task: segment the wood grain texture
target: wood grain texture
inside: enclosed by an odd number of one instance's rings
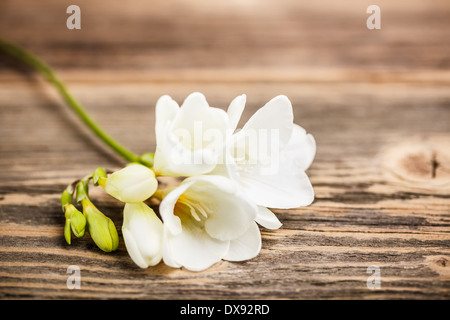
[[[295,1],[248,1],[245,5],[232,1],[154,1],[134,0],[121,3],[77,1],[82,10],[82,30],[70,31],[65,28],[67,1],[47,0],[38,2],[21,0],[0,2],[0,37],[17,42],[32,50],[52,65],[74,94],[109,133],[137,153],[154,150],[154,106],[160,95],[169,94],[180,103],[192,91],[203,91],[211,105],[225,109],[236,95],[247,93],[247,105],[241,125],[262,105],[278,94],[286,94],[293,103],[296,122],[313,134],[318,146],[316,159],[308,172],[317,196],[312,206],[291,210],[274,210],[283,224],[281,229],[273,231],[261,228],[263,242],[260,256],[242,263],[220,262],[202,273],[170,268],[163,264],[144,270],[135,266],[127,254],[122,237],[118,251],[108,254],[101,252],[87,236],[67,246],[63,236],[64,218],[60,210],[59,195],[66,185],[99,167],[120,168],[124,163],[99,142],[64,105],[61,99],[47,83],[7,57],[0,56],[0,298],[53,299],[444,299],[450,298],[450,77],[449,5],[447,1],[378,1],[382,11],[382,30],[369,32],[365,26],[367,1],[322,1],[318,4]],[[122,223],[122,205],[98,190],[94,190],[94,201],[115,223],[119,231]],[[68,265],[78,265],[81,269],[81,290],[69,290],[66,285]],[[369,290],[366,285],[370,265],[380,266],[381,289]]]

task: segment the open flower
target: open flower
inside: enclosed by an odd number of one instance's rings
[[[208,173],[216,166],[219,156],[223,149],[227,131],[229,127],[229,118],[224,110],[210,107],[203,94],[199,93],[193,93],[186,98],[181,107],[169,96],[162,96],[158,101],[156,107],[156,123],[155,128],[157,145],[154,160],[154,169],[157,174],[168,176],[190,176]]]
[[[124,209],[124,213],[122,231],[126,247],[129,254],[132,259],[139,267],[144,268],[158,264],[161,260],[162,256],[163,225],[161,221],[156,215],[154,211],[144,203],[133,203],[135,204],[126,203]]]
[[[183,266],[190,270],[197,271],[204,270],[222,259],[236,261],[251,259],[259,253],[261,246],[261,237],[259,229],[254,221],[257,211],[257,207],[240,193],[236,183],[226,177],[209,175],[188,178],[177,187],[166,194],[162,195],[163,199],[160,205],[160,213],[164,223],[163,259],[166,264],[173,267],[179,267]]]
[[[265,207],[286,209],[309,205],[314,200],[314,191],[305,170],[309,167],[315,157],[316,145],[313,136],[297,125],[293,123],[293,113],[292,106],[288,98],[282,95],[274,98],[256,112],[247,122],[242,129],[232,135],[226,148],[225,159],[224,163],[216,167],[212,174],[221,174],[237,181],[250,199],[259,206],[257,218],[258,223],[271,229],[278,228],[281,224],[273,213]],[[242,113],[242,108],[235,108],[227,111],[233,123],[237,123]]]

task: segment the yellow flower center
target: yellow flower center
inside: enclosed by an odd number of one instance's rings
[[[193,223],[198,226],[203,226],[204,222],[208,217],[209,208],[205,204],[198,201],[190,198],[182,194],[178,199],[175,205],[174,214],[179,217],[183,225],[191,224]]]

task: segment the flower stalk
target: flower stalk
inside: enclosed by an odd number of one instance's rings
[[[3,52],[23,62],[45,77],[54,86],[64,99],[68,105],[79,117],[91,131],[95,134],[105,143],[126,160],[132,162],[141,162],[141,157],[127,149],[104,131],[94,119],[90,116],[86,110],[74,97],[69,91],[64,83],[62,82],[48,65],[37,57],[19,46],[0,39],[0,52]]]

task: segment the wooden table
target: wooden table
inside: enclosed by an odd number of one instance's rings
[[[368,1],[244,1],[132,0],[124,2],[40,0],[0,1],[0,37],[24,46],[50,64],[91,114],[111,135],[137,153],[154,150],[154,106],[160,95],[169,94],[180,103],[192,91],[203,92],[212,106],[226,109],[236,95],[247,93],[247,106],[241,125],[258,108],[277,94],[286,94],[294,105],[295,121],[314,135],[318,146],[316,159],[308,172],[317,195],[312,205],[292,210],[274,210],[283,224],[281,229],[273,231],[262,228],[262,251],[257,258],[242,263],[220,262],[202,273],[170,268],[163,264],[143,270],[134,265],[126,251],[122,237],[117,252],[101,253],[88,236],[67,246],[63,237],[64,218],[59,205],[60,194],[67,184],[101,166],[116,170],[125,164],[87,130],[47,82],[11,59],[1,55],[0,92],[0,297],[34,299],[419,299],[450,299],[450,6],[448,1],[376,1],[381,9],[381,30],[368,30],[366,25]],[[97,189],[94,193],[95,202],[115,223],[121,237],[122,205]],[[71,4],[79,5],[82,13],[81,30],[68,30],[66,8]],[[78,265],[81,271],[81,289],[69,290],[66,284],[69,265]],[[368,289],[370,266],[379,267],[381,289]]]

